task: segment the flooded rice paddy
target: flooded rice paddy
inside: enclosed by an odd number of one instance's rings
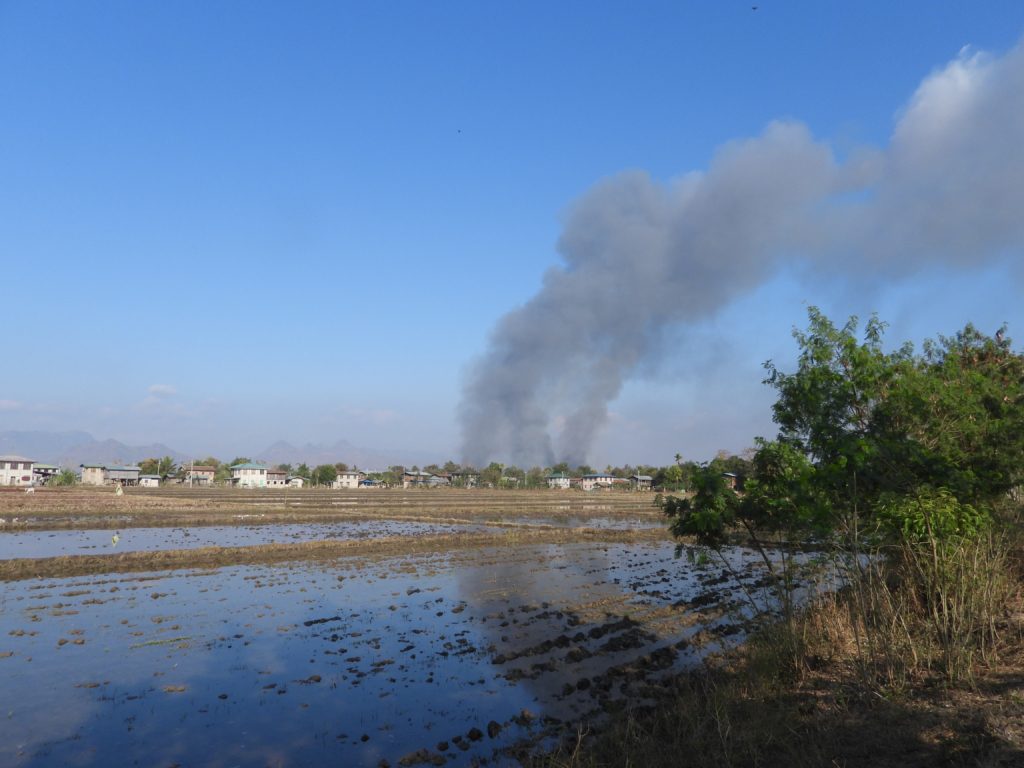
[[[696,565],[676,556],[671,540],[517,545],[511,537],[508,546],[174,570],[10,581],[0,584],[0,671],[4,681],[0,727],[0,764],[18,766],[65,765],[362,766],[510,764],[586,722],[598,722],[626,702],[641,703],[665,676],[697,666],[709,654],[742,640],[747,595],[722,565]],[[211,546],[247,546],[269,540],[448,533],[452,525],[381,520],[347,523],[212,527],[201,529],[142,528],[121,530],[118,547],[164,547]],[[3,533],[4,557],[37,557],[111,547],[110,530]],[[765,579],[755,554],[738,548],[729,553],[731,567],[753,595],[762,594]]]
[[[99,529],[44,531],[18,531],[0,535],[0,560],[19,558],[38,558],[85,554],[105,554],[123,552],[150,552],[217,547],[265,546],[270,544],[311,542],[338,539],[350,540],[405,536],[450,535],[458,533],[494,531],[496,527],[483,524],[450,524],[414,521],[364,520],[350,522],[217,526],[200,526],[185,528],[134,528],[121,530]]]

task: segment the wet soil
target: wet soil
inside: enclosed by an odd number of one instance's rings
[[[520,756],[553,743],[569,724],[599,723],[624,706],[646,699],[655,685],[742,641],[748,628],[743,591],[721,566],[697,566],[677,557],[664,531],[649,527],[579,525],[589,519],[624,519],[641,513],[626,504],[596,505],[587,497],[562,510],[529,495],[530,510],[512,509],[501,499],[464,515],[472,524],[435,533],[33,558],[0,560],[0,669],[5,682],[0,734],[0,764],[294,765],[331,764],[357,766],[515,764]],[[764,573],[754,553],[731,550],[731,566],[755,595]],[[47,511],[32,507],[32,531],[52,520],[96,519],[109,509]],[[417,499],[419,517],[446,518],[461,494],[422,493],[442,502],[433,513]],[[220,504],[216,497],[171,498],[179,504]],[[407,523],[379,507],[358,514]],[[232,501],[212,517],[241,514]],[[121,525],[121,542],[141,528]],[[129,521],[150,523],[151,510]],[[323,525],[322,513],[301,512]]]

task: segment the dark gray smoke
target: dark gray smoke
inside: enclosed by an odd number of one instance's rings
[[[565,264],[549,269],[537,296],[499,320],[486,351],[467,376],[461,407],[464,460],[477,466],[501,458],[522,466],[583,463],[595,436],[607,420],[608,406],[640,362],[660,353],[659,339],[667,328],[701,320],[770,279],[783,264],[802,262],[828,274],[855,274],[875,280],[896,278],[933,264],[963,267],[1009,256],[1019,259],[1024,235],[1024,51],[1020,45],[1001,58],[965,53],[923,82],[900,117],[887,149],[863,149],[840,162],[828,144],[814,139],[806,127],[796,122],[774,122],[758,137],[728,144],[717,152],[708,169],[665,185],[640,172],[628,172],[600,183],[572,208],[558,246]]]

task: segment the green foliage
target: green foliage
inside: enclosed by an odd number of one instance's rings
[[[307,464],[303,463],[295,470],[294,475],[308,481],[312,479],[312,471]]]
[[[923,542],[929,540],[946,541],[956,538],[973,538],[989,527],[991,519],[987,513],[960,501],[946,488],[935,490],[925,487],[908,496],[894,497],[882,503],[878,509],[878,520],[881,527],[891,538],[900,538],[910,542]]]
[[[682,497],[669,496],[657,499],[664,513],[671,518],[670,531],[675,537],[694,536],[700,544],[716,547],[724,543],[727,530],[735,521],[740,499],[721,473],[708,465],[698,469],[691,481],[692,496]]]
[[[337,478],[338,474],[338,470],[335,465],[326,464],[318,465],[310,474],[310,478],[315,485],[321,485],[330,486]]]
[[[808,518],[822,521],[825,508],[830,508],[833,521],[848,533],[855,533],[858,518],[872,515],[896,496],[912,496],[921,488],[945,488],[962,503],[991,506],[1021,482],[1024,465],[1024,358],[1010,350],[1008,341],[988,338],[969,325],[953,337],[925,343],[923,354],[915,354],[908,343],[891,353],[882,350],[883,323],[873,316],[864,329],[863,341],[858,341],[856,317],[839,329],[812,306],[807,331],[794,333],[801,350],[796,372],[784,374],[769,362],[767,380],[779,393],[772,411],[780,428],[779,441],[807,457],[813,470],[800,485],[811,492],[786,493],[792,503],[818,505]]]
[[[47,481],[47,485],[54,487],[63,487],[75,485],[78,481],[77,475],[73,470],[67,469],[63,469]]]
[[[491,462],[486,468],[481,471],[480,476],[481,483],[495,487],[502,485],[502,480],[504,468],[502,464],[495,462]]]
[[[744,492],[738,514],[746,524],[755,529],[777,533],[784,532],[788,534],[813,532],[819,533],[829,528],[831,507],[821,496],[820,490],[815,486],[815,469],[805,454],[792,444],[779,441],[771,442],[758,438],[758,449],[750,466],[750,475],[744,484]]]

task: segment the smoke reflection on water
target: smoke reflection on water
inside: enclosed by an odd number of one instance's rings
[[[721,642],[737,642],[742,633],[696,641],[703,630],[731,623],[726,616],[698,625],[690,602],[700,598],[722,605],[739,604],[733,585],[719,582],[719,568],[697,569],[673,556],[672,544],[585,544],[520,547],[424,556],[223,568],[218,570],[31,580],[5,584],[0,625],[0,665],[5,679],[5,718],[0,719],[0,763],[9,765],[171,763],[224,766],[276,759],[282,766],[325,763],[373,766],[425,748],[462,764],[543,732],[545,716],[574,721],[596,714],[604,698],[631,694],[632,677],[609,671],[633,666],[651,680],[692,663]],[[752,555],[737,550],[736,569],[757,576]],[[689,638],[690,645],[668,656],[659,652]],[[537,719],[522,719],[524,709]]]

